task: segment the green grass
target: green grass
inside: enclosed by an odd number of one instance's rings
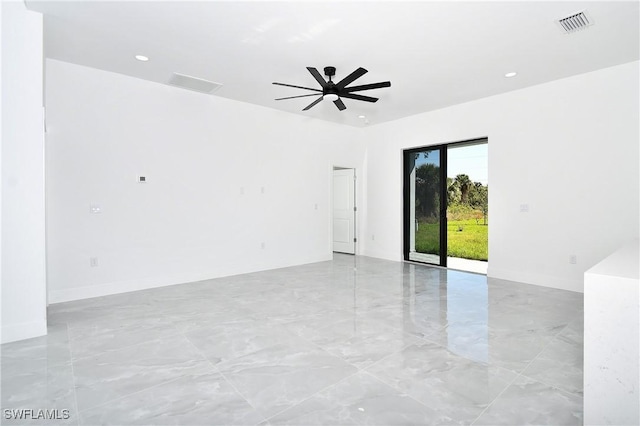
[[[484,261],[488,260],[488,226],[482,224],[482,219],[478,225],[475,219],[468,219],[466,220],[452,220],[448,221],[448,256]],[[423,253],[439,254],[439,224],[434,224],[421,222],[416,233],[416,251]]]

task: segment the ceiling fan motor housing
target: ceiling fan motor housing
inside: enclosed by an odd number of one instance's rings
[[[327,87],[326,86],[323,90],[323,96],[325,96],[329,94],[335,94],[337,97],[339,94],[335,84],[332,82],[328,82]]]

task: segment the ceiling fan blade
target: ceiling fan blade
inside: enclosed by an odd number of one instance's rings
[[[334,101],[334,103],[340,111],[345,110],[346,108],[346,107],[342,101],[341,99],[338,99]]]
[[[346,77],[336,84],[336,88],[339,90],[343,89],[349,84],[369,71],[361,67],[360,67]]]
[[[312,67],[307,67],[307,69],[317,81],[323,88],[327,87],[327,83],[317,69]]]
[[[308,110],[314,106],[321,101],[322,101],[323,97],[321,95],[319,98],[314,101],[302,110],[304,111]]]
[[[371,102],[375,102],[379,99],[377,98],[349,93],[341,93],[339,96],[343,98],[348,98],[362,101]]]
[[[391,86],[390,80],[386,82],[382,82],[376,83],[357,86],[348,87],[343,89],[342,91],[348,93],[356,91],[368,90],[387,87]]]
[[[305,87],[294,85],[275,82],[274,82],[271,84],[277,85],[289,87],[298,88],[302,89],[315,91],[317,92],[321,92],[323,91],[318,89]]]
[[[314,94],[301,95],[288,97],[278,98],[274,99],[277,100],[283,100],[297,98],[313,96],[318,96],[318,95],[314,93]]]

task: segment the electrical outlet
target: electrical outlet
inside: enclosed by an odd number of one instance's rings
[[[577,256],[575,254],[571,254],[569,257],[569,263],[572,264],[577,264]]]
[[[266,245],[265,242],[262,242],[261,245],[261,249],[265,249]]]
[[[90,213],[93,214],[98,214],[102,213],[102,210],[100,205],[96,204],[90,204]]]
[[[529,212],[529,204],[521,204],[520,207],[520,211],[521,213],[525,213]]]
[[[98,258],[96,257],[90,257],[89,261],[90,267],[97,267],[98,265]]]
[[[373,233],[371,237],[372,241],[376,240],[375,239],[375,235]]]

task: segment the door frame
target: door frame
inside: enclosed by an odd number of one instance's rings
[[[329,218],[330,216],[329,235],[330,252],[334,254],[333,239],[333,233],[334,211],[333,201],[334,197],[333,188],[334,170],[353,170],[354,176],[354,183],[353,181],[354,189],[353,196],[354,208],[353,217],[354,249],[354,255],[358,255],[358,211],[359,213],[358,204],[358,193],[357,188],[358,176],[356,167],[346,166],[332,165],[330,169],[330,191],[329,197],[330,201]]]
[[[439,151],[440,164],[439,171],[439,177],[441,184],[438,190],[441,202],[440,204],[439,243],[439,263],[419,262],[443,267],[447,267],[447,220],[446,216],[447,204],[446,200],[447,192],[446,183],[447,167],[447,144],[435,145],[403,150],[403,255],[404,261],[416,261],[409,258],[410,249],[411,219],[411,204],[410,195],[411,191],[410,172],[410,157],[417,153],[425,151]]]

